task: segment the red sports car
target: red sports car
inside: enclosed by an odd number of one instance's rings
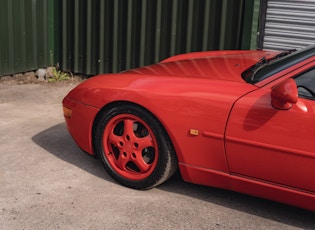
[[[183,179],[188,182],[231,190],[290,204],[315,211],[315,45],[302,50],[281,52],[269,51],[213,51],[184,54],[171,57],[157,64],[130,70],[115,74],[98,75],[85,81],[72,90],[63,100],[64,114],[68,129],[77,144],[86,152],[99,157],[107,171],[115,180],[126,186],[137,189],[149,189],[162,183],[170,177],[178,168]]]

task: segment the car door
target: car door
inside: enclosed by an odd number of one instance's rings
[[[309,66],[302,68],[299,73],[289,74],[260,88],[237,101],[230,115],[226,130],[226,154],[231,173],[234,175],[275,184],[297,188],[313,192],[315,191],[315,85],[315,70],[314,63]],[[299,96],[296,104],[293,104],[291,108],[285,109],[276,109],[271,104],[271,90],[280,82],[292,77],[297,83]]]

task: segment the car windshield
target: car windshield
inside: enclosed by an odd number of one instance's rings
[[[242,73],[242,76],[245,81],[249,83],[254,84],[263,80],[277,73],[298,63],[314,55],[315,55],[315,44],[304,49],[297,51],[295,49],[293,50],[284,51],[271,58],[267,59],[264,57],[255,64],[247,69]]]

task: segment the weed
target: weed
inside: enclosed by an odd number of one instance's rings
[[[56,82],[68,80],[71,78],[70,74],[66,72],[60,71],[62,70],[57,70],[57,68],[55,67],[52,68],[53,72],[53,76],[51,76],[48,78],[48,82]]]

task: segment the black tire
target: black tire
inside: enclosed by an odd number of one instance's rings
[[[114,180],[125,186],[136,189],[150,189],[162,183],[172,176],[177,168],[177,158],[172,144],[169,137],[159,121],[149,112],[141,107],[133,104],[118,104],[102,111],[98,117],[93,138],[95,151],[99,158],[102,162],[106,170]]]

